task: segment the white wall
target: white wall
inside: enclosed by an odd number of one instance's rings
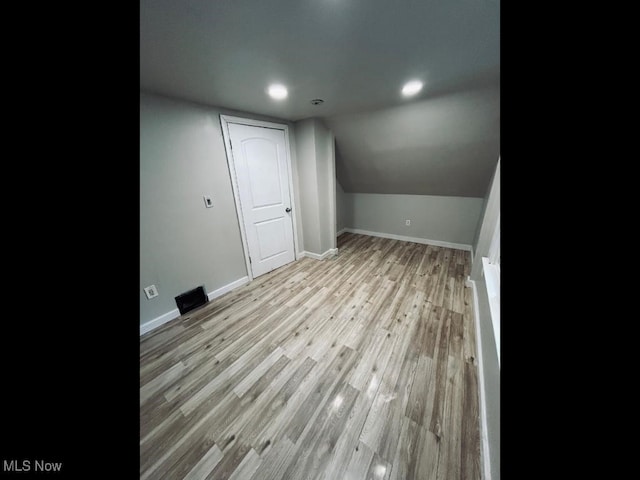
[[[482,198],[384,194],[345,193],[346,205],[344,210],[352,214],[348,228],[459,244],[472,245],[483,202]],[[406,227],[405,220],[411,220],[411,225]]]
[[[140,325],[144,324],[176,310],[175,296],[202,284],[209,293],[247,276],[238,222],[220,124],[220,113],[291,124],[272,118],[199,105],[141,92],[140,97]],[[143,288],[152,284],[158,288],[159,296],[150,300],[144,295]],[[294,179],[294,194],[298,202],[295,152],[292,152]],[[202,195],[212,195],[214,208],[205,208]],[[294,135],[290,127],[292,145],[296,145]]]
[[[479,279],[482,269],[482,265],[481,258],[488,255],[491,242],[496,225],[500,212],[500,157],[498,160],[488,192],[484,202],[481,220],[478,227],[478,231],[474,245],[474,263],[472,267],[471,279]]]
[[[489,462],[491,474],[491,480],[500,480],[500,368],[498,362],[497,352],[485,281],[480,279],[474,282],[478,299],[479,330],[483,368],[483,377],[478,380],[483,383],[485,395],[486,436],[488,440],[489,452]]]
[[[500,476],[500,368],[493,325],[488,300],[486,285],[483,275],[482,257],[488,255],[490,245],[494,230],[500,214],[500,158],[498,160],[486,201],[483,217],[479,228],[479,232],[470,278],[474,282],[479,304],[478,312],[479,328],[483,369],[483,376],[482,380],[485,394],[487,429],[486,434],[488,439],[489,453],[489,460],[492,480],[499,480]]]

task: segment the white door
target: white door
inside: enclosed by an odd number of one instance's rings
[[[228,127],[241,209],[241,215],[244,226],[248,246],[251,270],[254,278],[295,260],[292,216],[284,131],[277,129],[229,123]]]

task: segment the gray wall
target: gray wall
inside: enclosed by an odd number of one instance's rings
[[[319,214],[320,224],[320,252],[323,253],[336,246],[335,214],[335,168],[334,137],[330,130],[320,121],[316,121],[314,125],[315,133],[317,178]]]
[[[209,293],[247,275],[235,206],[219,118],[220,113],[287,123],[266,117],[208,107],[141,92],[140,97],[140,325],[178,308],[173,297],[202,284]],[[144,296],[143,288],[155,284],[160,296],[149,300]],[[202,197],[206,194],[212,196],[214,207],[206,209]],[[295,171],[295,153],[292,153],[294,180],[294,199],[297,195]],[[292,146],[296,142],[290,127]]]
[[[344,190],[338,181],[336,179],[336,232],[340,232],[340,231],[348,226],[347,219],[348,211],[347,202]]]
[[[300,189],[300,204],[299,208],[304,232],[304,242],[300,245],[303,250],[321,254],[320,235],[320,223],[318,201],[318,185],[316,164],[315,135],[314,120],[310,119],[295,123],[296,148],[298,163],[298,177]]]
[[[295,123],[297,163],[300,192],[302,225],[304,230],[304,250],[313,253],[320,255],[335,247],[335,168],[333,140],[333,134],[318,119],[308,119]]]
[[[481,209],[481,213],[476,230],[476,231],[472,245],[472,250],[473,248],[474,256],[477,246],[479,240],[482,222],[483,221],[486,210],[488,196],[491,185],[490,183],[487,193],[484,198]]]
[[[481,198],[410,195],[380,194],[346,193],[345,197],[347,206],[346,210],[352,209],[351,223],[346,227],[376,232],[469,245],[472,244],[483,201]],[[404,225],[407,219],[411,220],[411,226]]]

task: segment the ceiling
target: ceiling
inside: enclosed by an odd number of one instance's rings
[[[378,193],[415,193],[441,195],[484,196],[499,153],[500,2],[490,0],[140,0],[140,85],[143,90],[197,102],[294,121],[311,117],[321,117],[336,135],[338,178],[346,191],[366,191]],[[416,78],[426,83],[422,91],[410,100],[402,97],[400,90],[405,82]],[[272,82],[287,85],[289,97],[275,102],[265,92]],[[310,102],[320,97],[325,103],[314,107]],[[465,172],[475,179],[455,179]]]
[[[324,121],[336,135],[336,174],[344,191],[356,193],[410,194],[479,197],[485,196],[498,159],[499,151],[499,108],[500,104],[499,87],[489,85],[443,95],[414,103],[369,112],[331,117]]]

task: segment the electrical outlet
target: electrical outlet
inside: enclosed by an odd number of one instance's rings
[[[154,284],[149,286],[144,288],[144,291],[148,299],[151,299],[158,296],[158,292]]]
[[[411,224],[411,220],[407,219],[405,222],[406,226],[410,226]]]
[[[205,204],[206,208],[210,208],[213,207],[213,204],[211,196],[205,195],[203,197]]]

